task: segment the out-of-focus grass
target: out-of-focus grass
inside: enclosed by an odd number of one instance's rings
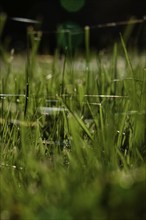
[[[1,156],[0,167],[1,171],[0,182],[1,220],[15,219],[54,220],[70,219],[125,220],[143,220],[146,216],[145,186],[146,182],[146,146],[145,139],[146,129],[145,125],[146,111],[146,103],[145,99],[146,87],[145,55],[127,52],[123,39],[121,38],[122,46],[116,45],[111,53],[93,53],[89,50],[85,56],[65,57],[60,58],[57,54],[51,60],[36,56],[36,52],[32,49],[28,57],[21,61],[13,54],[7,54],[7,60],[3,60],[0,71],[1,76],[0,87],[0,111],[1,115],[0,122],[0,136]]]

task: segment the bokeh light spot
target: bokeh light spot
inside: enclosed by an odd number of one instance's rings
[[[70,12],[74,12],[78,11],[84,6],[85,2],[85,0],[60,0],[60,2],[63,8],[68,11]]]
[[[77,48],[82,42],[83,40],[83,33],[82,29],[78,24],[70,22],[66,22],[68,23],[64,23],[60,25],[59,26],[57,30],[57,39],[58,47],[64,49],[64,48],[68,48],[70,50]]]

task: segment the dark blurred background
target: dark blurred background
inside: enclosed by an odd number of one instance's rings
[[[5,12],[8,17],[3,34],[3,38],[9,38],[11,47],[13,46],[19,49],[25,49],[26,33],[26,27],[30,24],[15,21],[10,18],[17,17],[23,17],[33,19],[37,19],[41,21],[41,25],[35,25],[35,28],[40,30],[47,31],[47,34],[44,33],[41,44],[41,48],[42,52],[46,47],[51,53],[57,45],[57,37],[54,31],[56,31],[59,25],[69,22],[76,24],[82,28],[86,25],[92,26],[109,22],[116,22],[130,19],[130,18],[134,17],[137,19],[141,19],[146,13],[146,0],[120,0],[122,1],[116,0],[30,0],[21,1],[13,0],[14,1],[6,0],[0,0],[0,12]],[[121,26],[105,28],[97,28],[91,29],[91,47],[100,49],[112,44],[114,40],[119,38],[119,32],[123,33],[127,25]],[[136,46],[142,49],[146,43],[145,41],[146,37],[146,22],[139,24],[135,24],[130,34],[129,42],[132,46]],[[79,3],[80,2],[83,6],[73,10],[74,4],[73,2]],[[71,6],[69,7],[69,1]],[[68,6],[63,6],[66,4]]]

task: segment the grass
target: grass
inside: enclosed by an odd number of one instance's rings
[[[3,59],[0,71],[1,78],[0,83],[0,115],[0,136],[1,156],[0,167],[1,171],[0,182],[0,207],[2,220],[34,220],[71,220],[75,219],[92,220],[144,220],[146,216],[146,202],[145,198],[146,192],[146,144],[145,140],[146,130],[145,124],[146,114],[146,84],[145,55],[127,51],[125,43],[121,35],[121,43],[114,46],[113,51],[100,53],[90,51],[88,43],[89,35],[88,30],[86,30],[87,39],[85,39],[86,49],[85,57],[77,55],[71,58],[67,54],[60,59],[56,52],[52,62],[44,62],[37,58],[38,41],[36,42],[31,34],[32,48],[27,56],[19,66],[17,55],[7,53],[2,50]]]

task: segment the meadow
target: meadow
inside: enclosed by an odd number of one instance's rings
[[[126,44],[122,36],[119,42],[114,44],[113,49],[102,51],[91,51],[87,39],[84,54],[76,53],[72,54],[67,51],[64,55],[60,56],[57,50],[54,57],[36,55],[40,41],[31,35],[31,46],[27,54],[16,54],[13,50],[7,53],[1,45],[0,90],[0,199],[1,220],[130,220],[144,220],[146,216],[146,125],[146,62],[145,53],[127,49]]]

